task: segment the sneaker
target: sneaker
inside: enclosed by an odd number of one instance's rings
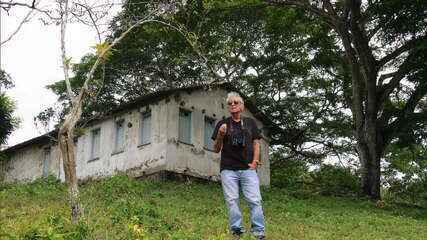
[[[252,232],[252,234],[255,238],[255,239],[259,240],[263,240],[265,239],[264,232]]]
[[[241,235],[242,236],[244,232],[244,231],[240,229],[235,229],[237,230],[232,230],[232,234],[234,238],[239,239]]]

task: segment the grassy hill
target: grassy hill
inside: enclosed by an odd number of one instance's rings
[[[81,187],[82,202],[85,208],[85,220],[77,226],[70,226],[65,186],[53,179],[39,180],[30,184],[0,186],[0,239],[185,239],[189,240],[194,239],[230,239],[227,228],[227,215],[220,185],[216,183],[168,181],[164,182],[142,181],[133,180],[125,176],[116,176],[102,181],[88,183]],[[427,209],[404,208],[386,204],[384,208],[377,208],[372,202],[345,198],[324,197],[316,195],[291,193],[283,189],[270,188],[263,190],[264,207],[268,239],[421,239],[427,239]],[[247,205],[242,201],[246,228],[249,228]],[[251,239],[249,234],[242,239]]]

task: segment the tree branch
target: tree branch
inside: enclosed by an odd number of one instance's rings
[[[61,0],[59,4],[60,4],[61,24],[61,55],[65,80],[67,92],[69,98],[72,105],[74,104],[74,96],[69,79],[69,70],[71,62],[71,59],[67,59],[66,51],[65,46],[65,41],[66,25],[68,21],[68,16],[69,12],[68,5],[68,0],[64,0],[64,2]]]
[[[85,5],[78,3],[74,3],[77,5],[83,8],[87,11],[90,18],[93,26],[95,29],[97,33],[98,38],[98,42],[101,43],[101,34],[97,23],[96,22],[96,21],[93,16],[92,9],[90,8],[86,5]]]
[[[18,6],[23,7],[32,8],[30,9],[35,9],[35,0],[33,0],[32,4],[17,2],[10,1],[8,2],[4,1],[0,1],[0,7],[6,10],[6,11],[10,9],[12,7]]]
[[[0,1],[0,8],[4,9],[7,13],[13,7],[21,7],[28,8],[35,11],[45,14],[49,19],[54,20],[60,20],[59,17],[55,17],[51,15],[51,11],[38,8],[36,4],[40,3],[35,0],[32,0],[34,1],[30,4],[18,2],[14,2],[10,1],[8,2],[4,1]]]
[[[294,0],[296,1],[290,0],[265,0],[266,3],[270,5],[279,6],[294,6],[308,11],[324,19],[330,26],[337,27],[337,23],[339,22],[339,19],[333,15],[335,11],[332,11],[331,14],[314,6],[312,6],[308,0],[299,0],[301,1]],[[328,2],[330,1],[325,1]]]
[[[383,85],[379,84],[377,88],[377,93],[378,103],[380,103],[384,104],[384,100],[397,88],[404,77],[408,74],[409,70],[409,69],[404,67],[410,59],[409,55],[405,60],[399,67],[399,68],[397,72],[381,75],[379,79],[379,83],[382,83],[382,81],[388,78],[392,77],[392,78],[389,82],[389,83]],[[382,109],[380,105],[378,109]]]
[[[32,13],[33,13],[34,9],[35,8],[31,8],[27,14],[20,23],[13,33],[10,34],[5,40],[0,43],[0,46],[2,46],[9,41],[19,32],[23,25],[29,21]]]
[[[390,142],[392,138],[396,136],[399,132],[404,131],[405,126],[407,126],[410,121],[419,120],[421,116],[425,116],[426,114],[425,112],[419,113],[414,113],[416,107],[423,97],[424,98],[427,94],[427,82],[423,82],[417,87],[408,100],[405,105],[398,113],[398,117],[391,123],[390,123],[386,129],[386,133],[384,139],[388,142]],[[421,119],[424,120],[426,119]]]
[[[427,41],[427,35],[423,35],[423,36],[416,38],[414,38],[408,41],[400,47],[396,49],[392,52],[381,59],[377,63],[379,67],[382,67],[390,61],[391,61],[403,53],[410,50],[411,49],[424,42]]]

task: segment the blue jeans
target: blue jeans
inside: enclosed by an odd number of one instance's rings
[[[221,180],[224,196],[228,208],[230,231],[243,231],[242,216],[239,206],[239,184],[241,188],[246,201],[250,207],[251,227],[251,231],[255,236],[264,235],[265,228],[264,217],[261,203],[262,199],[260,194],[259,179],[256,170],[250,169],[246,170],[221,170]]]

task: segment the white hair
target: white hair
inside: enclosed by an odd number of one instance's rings
[[[242,104],[244,104],[244,100],[243,99],[237,92],[229,92],[227,95],[226,102],[227,102],[231,99],[229,98],[235,97],[239,98]]]

